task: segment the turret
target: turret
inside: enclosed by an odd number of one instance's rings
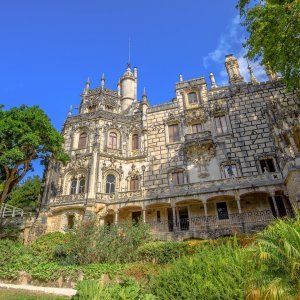
[[[236,57],[235,57],[231,54],[227,55],[226,56],[225,61],[225,65],[228,75],[230,84],[236,84],[243,83],[244,81],[244,79],[240,72],[238,61]]]
[[[131,70],[130,66],[129,64],[126,71],[123,75],[120,80],[121,90],[121,107],[123,111],[129,108],[135,100],[136,83],[136,79],[134,75]]]

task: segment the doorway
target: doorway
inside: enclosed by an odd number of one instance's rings
[[[188,207],[178,207],[178,212],[179,220],[180,230],[183,231],[188,231],[189,229],[189,220]]]

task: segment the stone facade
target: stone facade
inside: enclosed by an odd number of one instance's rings
[[[103,225],[131,220],[140,220],[149,223],[153,231],[165,238],[181,234],[187,237],[206,237],[212,235],[229,234],[236,231],[250,231],[264,226],[276,216],[293,216],[292,205],[296,206],[300,200],[299,177],[300,158],[299,153],[299,93],[287,92],[280,78],[272,73],[268,82],[258,83],[249,67],[252,82],[246,83],[240,73],[237,58],[228,54],[225,61],[230,85],[218,87],[212,74],[208,85],[203,77],[184,81],[181,75],[176,87],[176,97],[169,102],[151,107],[144,91],[141,101],[137,100],[137,69],[131,70],[130,65],[119,81],[116,91],[106,88],[104,74],[99,88],[91,89],[88,81],[84,89],[78,115],[73,116],[71,110],[62,131],[65,141],[65,149],[72,159],[65,167],[53,160],[49,163],[42,203],[47,220],[47,231],[65,230],[73,225],[76,220],[95,216]]]

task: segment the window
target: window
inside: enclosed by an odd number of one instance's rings
[[[132,135],[132,150],[138,150],[139,147],[138,142],[138,136],[139,135],[136,134]]]
[[[138,177],[134,177],[130,179],[130,189],[131,191],[135,191],[139,189],[139,182]]]
[[[68,215],[67,217],[68,229],[73,229],[74,227],[75,220],[75,216],[73,215]]]
[[[226,122],[226,117],[224,116],[218,116],[220,117],[215,117],[215,122],[217,133],[218,134],[223,134],[228,133],[228,128]]]
[[[87,141],[87,134],[88,133],[84,132],[82,133],[81,133],[79,137],[78,148],[81,149],[86,147]]]
[[[170,125],[168,126],[169,134],[169,142],[174,142],[179,141],[179,128],[178,124],[173,124],[175,125]]]
[[[95,112],[96,110],[96,105],[92,105],[88,107],[88,111],[91,112]]]
[[[174,185],[179,185],[184,183],[184,179],[183,172],[176,172],[172,173],[172,180]]]
[[[107,174],[106,181],[106,193],[114,193],[115,191],[115,183],[116,179],[114,175],[110,174],[108,176]]]
[[[188,96],[188,100],[189,104],[194,104],[198,102],[197,100],[197,96],[196,93],[192,92],[193,93],[189,93]]]
[[[260,164],[262,172],[265,172],[266,169],[268,172],[276,172],[275,166],[272,158],[268,158],[266,159],[262,159],[260,160]]]
[[[70,194],[76,194],[77,190],[77,180],[76,179],[72,179],[71,182]]]
[[[202,126],[199,122],[199,124],[193,124],[192,127],[192,133],[198,133],[202,131]]]
[[[85,186],[86,182],[85,178],[81,178],[83,179],[80,179],[79,184],[79,193],[84,193],[85,191]]]
[[[113,132],[112,131],[109,135],[109,139],[108,144],[109,148],[116,149],[117,149],[117,134]]]
[[[160,223],[161,221],[161,215],[160,211],[157,211],[157,222]]]
[[[227,203],[225,202],[221,202],[217,203],[217,212],[219,220],[228,219],[229,219],[229,216],[227,207]]]
[[[237,172],[237,168],[235,164],[229,164],[224,166],[225,178],[229,178],[236,177],[238,176]]]

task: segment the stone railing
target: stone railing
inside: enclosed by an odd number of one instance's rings
[[[142,191],[143,190],[138,190],[134,191],[117,192],[113,193],[97,193],[96,196],[96,201],[108,203],[120,202],[129,201],[127,200],[142,199],[143,194]]]
[[[204,131],[202,132],[186,134],[185,137],[185,143],[196,142],[198,142],[212,140],[212,136],[211,131]]]
[[[150,107],[147,109],[147,113],[151,113],[160,111],[174,108],[178,107],[178,106],[177,102],[168,102],[170,103],[160,104],[162,105],[157,105]]]
[[[54,197],[50,199],[50,204],[57,204],[72,203],[76,203],[80,202],[82,203],[86,201],[87,199],[87,194],[75,194],[73,195],[62,195]]]
[[[261,174],[256,176],[246,177],[242,177],[228,178],[216,180],[194,183],[162,187],[147,189],[146,188],[145,195],[147,198],[154,197],[178,195],[183,195],[197,193],[201,190],[201,193],[206,193],[228,189],[228,190],[241,188],[248,187],[255,187],[260,186],[264,184],[280,183],[282,181],[281,178],[277,179],[268,176],[268,174]]]

